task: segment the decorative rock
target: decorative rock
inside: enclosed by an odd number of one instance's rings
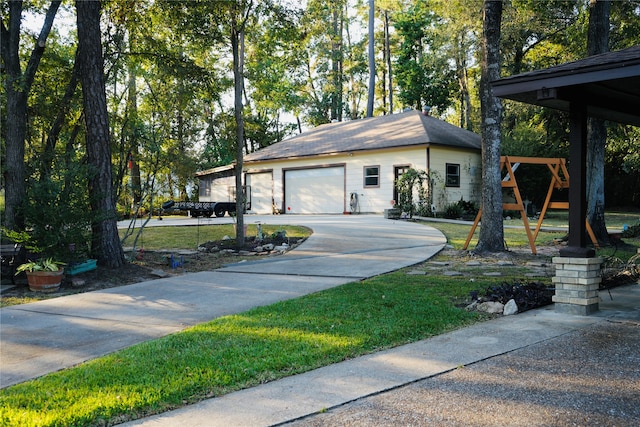
[[[477,261],[470,261],[466,263],[466,266],[473,267],[477,266],[481,266],[482,264],[481,262]]]
[[[477,310],[480,311],[492,314],[499,314],[503,313],[504,309],[504,304],[503,304],[499,302],[490,301],[488,302],[484,302],[477,305]]]
[[[426,271],[414,270],[411,271],[406,274],[411,275],[426,275]]]
[[[149,273],[157,277],[164,278],[164,277],[168,277],[169,275],[168,273],[161,269],[154,269]]]
[[[487,272],[482,274],[485,276],[500,276],[503,274],[499,272]]]
[[[215,241],[208,241],[199,245],[198,248],[199,251],[204,252],[215,253],[220,251],[220,248]],[[179,254],[184,255],[191,255],[187,253],[183,253],[180,250]]]
[[[473,301],[471,304],[467,305],[465,309],[468,311],[472,311],[477,309],[478,303],[478,301]]]
[[[498,261],[497,264],[499,266],[512,266],[514,265],[513,262],[509,261]]]
[[[279,252],[284,252],[288,250],[289,246],[285,243],[281,244],[283,245],[275,246],[273,249],[274,251]]]
[[[442,275],[447,276],[461,276],[464,275],[460,272],[456,271],[446,271],[442,273],[444,274]]]
[[[177,255],[185,256],[196,255],[197,253],[197,251],[191,250],[178,250],[177,253]]]
[[[241,256],[250,256],[256,254],[254,253],[249,251],[243,250],[241,250],[237,253]]]
[[[518,307],[514,299],[510,299],[505,305],[503,311],[503,315],[507,316],[509,315],[513,315],[518,313]]]
[[[524,265],[531,267],[544,267],[545,265],[545,263],[541,262],[535,262],[531,261],[529,262],[528,262]]]
[[[255,252],[257,253],[261,253],[265,252],[265,250],[263,246],[256,246],[254,249]]]
[[[274,244],[270,243],[269,243],[262,246],[265,251],[270,251],[274,250]]]
[[[224,240],[231,240],[231,237],[227,235],[226,235],[221,239]]]
[[[86,285],[86,281],[83,279],[77,277],[73,277],[71,280],[71,283],[72,287],[77,288],[82,287]]]

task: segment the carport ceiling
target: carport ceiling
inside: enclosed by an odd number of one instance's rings
[[[497,80],[492,83],[495,96],[565,111],[569,111],[570,104],[587,105],[587,115],[617,122],[640,126],[640,45],[622,50],[593,56],[585,59]]]

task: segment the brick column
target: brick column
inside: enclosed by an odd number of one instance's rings
[[[602,257],[589,258],[553,257],[553,262],[556,268],[556,273],[553,282],[555,285],[555,295],[551,298],[555,304],[555,310],[559,312],[580,315],[588,315],[599,311],[599,299],[598,290],[601,279],[601,265],[603,261]]]

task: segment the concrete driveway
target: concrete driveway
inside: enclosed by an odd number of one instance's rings
[[[236,313],[388,272],[424,261],[441,250],[447,241],[440,232],[430,227],[404,221],[387,220],[377,215],[351,216],[245,216],[245,223],[306,225],[314,230],[314,234],[296,249],[282,256],[231,265],[215,271],[186,274],[125,286],[0,309],[0,388],[18,383],[98,357],[143,341],[160,337],[221,316]],[[152,220],[148,226],[208,225],[234,221],[229,217],[200,219],[187,218]]]

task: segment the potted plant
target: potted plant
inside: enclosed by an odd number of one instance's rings
[[[53,292],[59,289],[62,279],[64,271],[63,267],[64,263],[56,261],[51,258],[42,258],[35,261],[30,260],[18,266],[16,270],[16,275],[25,271],[29,286],[32,291],[41,292]]]

